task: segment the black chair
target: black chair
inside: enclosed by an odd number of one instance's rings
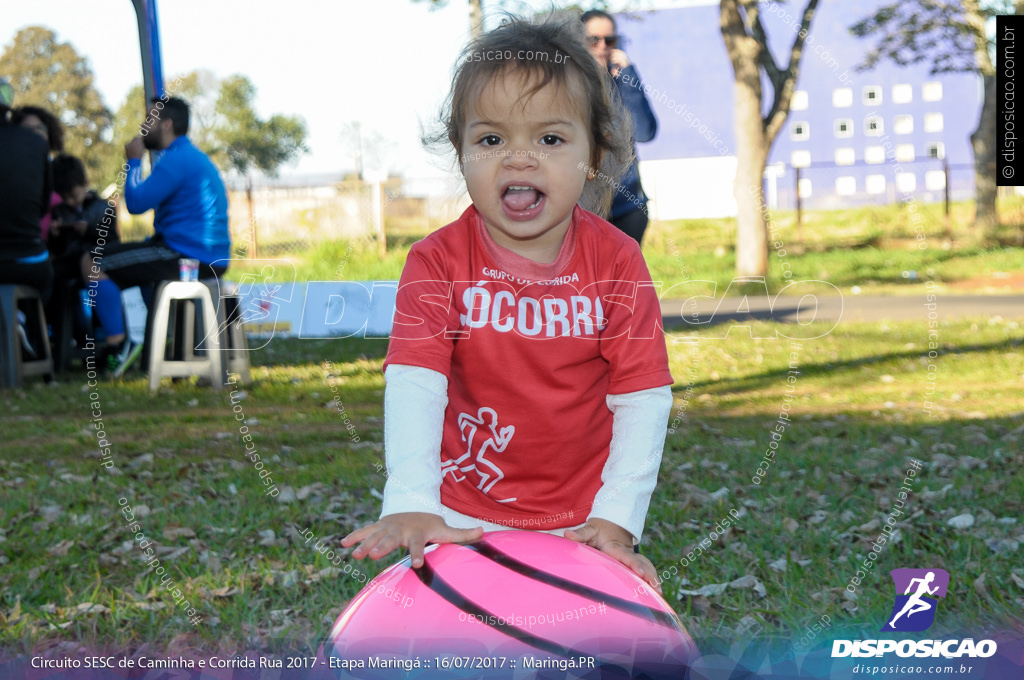
[[[53,352],[55,368],[58,373],[68,372],[72,360],[84,361],[95,353],[95,349],[85,349],[81,340],[75,333],[75,309],[82,304],[80,300],[81,282],[77,280],[71,280],[57,286],[50,304]]]

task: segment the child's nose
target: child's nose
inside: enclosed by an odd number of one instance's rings
[[[539,159],[539,154],[522,146],[509,148],[508,154],[504,160],[505,166],[511,169],[526,169],[536,166]]]

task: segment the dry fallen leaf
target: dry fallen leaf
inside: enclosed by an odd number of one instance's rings
[[[681,589],[677,592],[681,595],[700,596],[706,597],[719,595],[729,587],[729,583],[720,583],[718,584],[708,584],[696,590],[691,590]]]
[[[1007,554],[1015,552],[1019,546],[1019,542],[1013,539],[999,539],[991,538],[986,540],[986,545],[994,552],[998,554],[1006,553]]]
[[[822,510],[816,510],[807,520],[809,524],[813,525],[821,523],[827,520],[829,516],[828,513]]]
[[[70,540],[63,540],[50,548],[49,553],[51,555],[61,557],[66,556],[69,550],[74,546],[74,542]]]
[[[163,536],[167,541],[175,540],[182,537],[187,538],[192,538],[196,537],[196,533],[191,528],[176,526],[168,526],[163,529]]]
[[[974,525],[975,519],[973,515],[969,513],[965,513],[949,519],[946,524],[957,529],[965,529]]]
[[[139,609],[146,611],[154,611],[162,609],[168,606],[163,602],[157,601],[155,602],[137,602],[134,606]]]
[[[878,518],[874,518],[868,522],[861,525],[855,528],[856,531],[864,533],[874,532],[880,527],[881,523]]]
[[[973,587],[976,593],[985,598],[988,594],[986,582],[986,573],[982,573],[982,575],[977,578],[973,581]]]

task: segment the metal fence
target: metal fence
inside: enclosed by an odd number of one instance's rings
[[[229,217],[232,258],[270,257],[313,250],[323,241],[342,240],[377,246],[382,252],[387,244],[385,235],[425,235],[457,219],[470,202],[461,178],[449,177],[390,178],[379,182],[352,181],[260,186],[251,189],[252,210],[250,215],[249,194],[243,182],[228,183]],[[122,200],[118,207],[118,222],[122,241],[142,241],[153,234],[153,211],[138,215],[129,215]]]
[[[885,205],[912,200],[922,203],[945,203],[947,211],[950,203],[974,198],[975,173],[973,164],[951,164],[940,158],[910,161],[888,160],[874,164],[861,161],[843,165],[832,163],[817,163],[802,167],[779,164],[769,166],[765,173],[765,194],[768,205],[774,209],[795,210],[800,214],[804,210],[832,210],[873,205]]]
[[[461,189],[445,178],[402,178],[377,182],[351,181],[302,186],[262,186],[248,190],[236,187],[229,191],[229,218],[234,257],[264,257],[309,250],[324,241],[337,240],[376,242],[382,253],[386,246],[386,233],[427,233],[456,219],[468,201]]]

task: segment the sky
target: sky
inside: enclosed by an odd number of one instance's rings
[[[428,3],[409,0],[159,0],[158,8],[165,78],[203,68],[220,78],[238,73],[248,76],[257,88],[256,109],[263,118],[279,113],[302,116],[307,125],[309,154],[281,171],[282,176],[345,172],[353,169],[352,153],[342,134],[345,124],[358,121],[364,131],[380,133],[389,143],[388,170],[409,177],[444,176],[449,160],[424,150],[419,141],[421,124],[433,124],[450,85],[453,66],[469,35],[466,0],[451,0],[445,8],[430,11]],[[37,0],[5,3],[0,30],[2,46],[9,46],[20,27],[45,25],[89,60],[97,87],[109,109],[116,111],[131,87],[143,80],[135,18],[130,0]],[[642,0],[631,3],[638,8],[706,4],[706,0]],[[506,2],[505,6],[517,12],[550,7],[551,2]],[[487,13],[487,27],[495,26],[500,17]]]

